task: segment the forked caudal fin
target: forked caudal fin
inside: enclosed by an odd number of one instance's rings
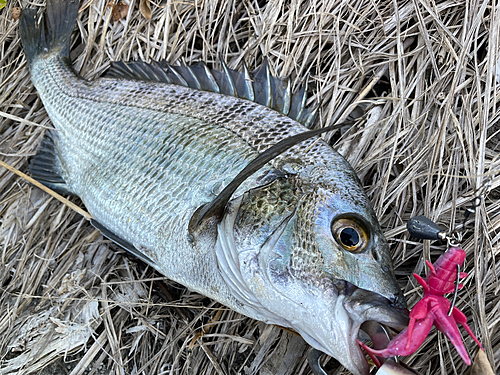
[[[69,44],[71,35],[75,25],[79,7],[79,0],[47,0],[47,4],[45,12],[41,16],[38,22],[36,9],[23,9],[20,18],[19,31],[25,54],[30,65],[39,55],[57,53],[64,57],[69,57]]]

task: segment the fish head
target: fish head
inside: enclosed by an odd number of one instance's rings
[[[252,312],[246,314],[261,320],[295,330],[312,346],[335,358],[356,375],[368,374],[368,364],[356,341],[361,325],[366,321],[375,321],[401,330],[409,320],[403,311],[404,299],[395,279],[388,246],[372,208],[356,177],[349,176],[355,181],[349,186],[331,181],[327,183],[311,183],[301,176],[280,176],[266,184],[250,190],[231,202],[220,225],[217,252],[221,273],[243,305],[251,306]]]

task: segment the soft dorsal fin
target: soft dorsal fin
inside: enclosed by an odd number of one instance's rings
[[[291,136],[279,142],[260,154],[240,171],[238,175],[220,192],[214,200],[198,208],[191,218],[188,228],[191,235],[195,237],[200,230],[203,230],[206,223],[213,220],[219,223],[223,216],[225,208],[234,193],[243,182],[253,174],[269,162],[287,150],[301,142],[322,133],[339,129],[351,122],[344,122],[342,123],[319,129],[311,130]]]
[[[148,63],[138,61],[134,62],[113,62],[105,77],[110,78],[120,78],[136,80],[142,80],[175,84],[199,90],[214,92],[250,100],[273,109],[295,120],[309,128],[313,125],[316,118],[318,107],[317,105],[312,108],[306,108],[307,90],[307,81],[295,95],[291,93],[290,78],[280,78],[272,76],[267,59],[256,69],[251,74],[244,64],[242,72],[230,69],[222,60],[223,71],[211,70],[202,61],[192,65],[173,66],[164,61]]]

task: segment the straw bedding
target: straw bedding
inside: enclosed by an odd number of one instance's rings
[[[121,10],[123,18],[113,22],[111,4],[102,0],[85,0],[82,5],[71,48],[76,71],[89,80],[101,75],[114,60],[166,60],[172,63],[204,61],[210,66],[221,69],[219,54],[235,69],[246,63],[252,70],[267,56],[274,74],[291,77],[293,88],[308,80],[311,100],[322,102],[317,127],[355,117],[355,124],[326,137],[353,165],[365,186],[391,245],[398,278],[411,307],[423,294],[411,273],[425,274],[424,259],[436,260],[445,245],[413,240],[405,233],[407,219],[422,213],[449,229],[463,226],[463,247],[467,252],[466,271],[470,274],[456,304],[468,317],[470,326],[485,346],[489,359],[500,373],[500,280],[500,123],[499,2],[490,1],[411,1],[361,0],[347,1],[167,0],[151,3],[152,19],[140,14],[138,1],[128,0]],[[297,336],[237,314],[162,277],[103,238],[83,217],[8,171],[0,167],[0,374],[310,374],[305,355],[308,346]],[[28,3],[12,1],[0,13],[0,159],[24,172],[44,133],[52,125],[30,80],[12,9]],[[466,374],[470,371],[444,336],[433,330],[421,349],[404,361],[423,374]],[[330,374],[348,373],[326,355],[323,361]],[[472,356],[477,349],[470,337],[464,339]]]

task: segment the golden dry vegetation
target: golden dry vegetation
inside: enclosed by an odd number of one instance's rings
[[[466,219],[463,246],[467,253],[465,285],[456,304],[468,317],[470,326],[485,346],[488,357],[500,373],[500,156],[500,55],[500,6],[497,1],[431,0],[276,1],[254,0],[163,0],[151,3],[152,19],[144,18],[136,0],[124,0],[129,9],[120,8],[121,19],[115,21],[107,0],[84,0],[75,30],[71,54],[77,71],[88,80],[100,76],[115,60],[166,60],[171,63],[205,61],[209,66],[220,69],[220,54],[233,69],[240,69],[243,62],[255,69],[267,55],[274,75],[290,76],[295,89],[308,80],[312,102],[322,101],[318,126],[326,126],[354,116],[355,124],[341,132],[324,136],[353,164],[366,188],[390,242],[397,274],[411,307],[423,294],[411,273],[425,274],[424,259],[436,259],[445,245],[411,240],[405,230],[406,220],[423,213],[446,228],[459,228]],[[308,346],[297,336],[239,315],[168,280],[133,259],[103,237],[78,214],[0,166],[0,374],[52,373],[57,374],[310,374],[305,355]],[[0,159],[24,172],[50,121],[31,82],[12,10],[29,2],[10,1],[0,14]],[[422,374],[470,374],[469,370],[443,335],[433,330],[422,348],[404,361]],[[333,359],[322,359],[330,374],[346,374]],[[466,336],[466,347],[473,356],[478,347]],[[476,196],[482,197],[474,211],[466,218],[465,211],[473,207]]]

